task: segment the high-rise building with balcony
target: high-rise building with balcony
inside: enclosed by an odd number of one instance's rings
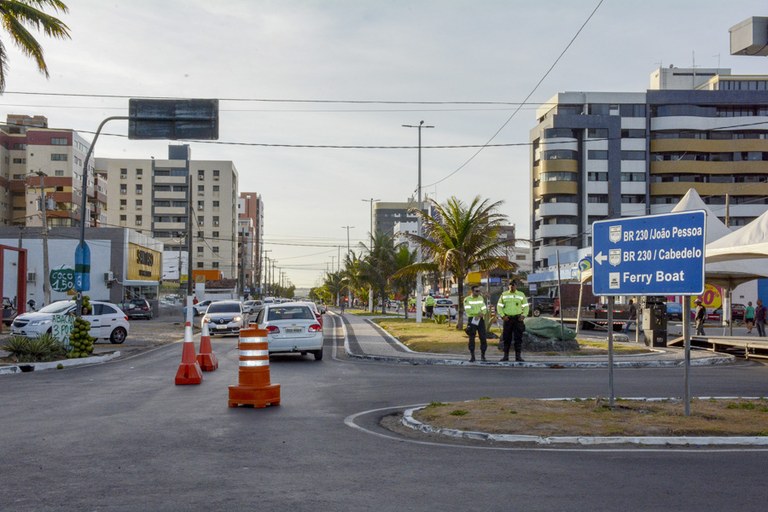
[[[556,253],[566,254],[591,245],[591,223],[601,219],[669,212],[690,187],[695,188],[717,215],[733,226],[744,225],[768,209],[768,76],[732,76],[729,69],[676,68],[657,69],[651,76],[651,89],[643,93],[617,92],[566,92],[558,94],[537,110],[538,125],[531,131],[531,203],[534,270],[554,265]]]
[[[213,161],[191,160],[188,145],[171,145],[168,159],[126,159],[96,158],[97,174],[108,176],[110,205],[107,222],[112,226],[125,226],[163,241],[166,250],[175,254],[178,261],[183,259],[178,254],[187,252],[187,219],[191,212],[192,222],[192,270],[219,270],[224,278],[233,279],[238,278],[237,217],[238,174],[232,161]]]
[[[48,119],[43,116],[8,115],[5,123],[0,124],[0,217],[3,225],[42,226],[42,216],[41,203],[46,209],[46,220],[49,227],[71,227],[80,226],[81,216],[83,163],[91,144],[73,130],[48,128]],[[88,165],[87,198],[85,220],[87,226],[100,226],[106,224],[107,190],[106,178],[93,177],[93,158]],[[46,201],[39,201],[43,195]]]

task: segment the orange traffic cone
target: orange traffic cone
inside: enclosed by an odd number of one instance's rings
[[[229,398],[228,403],[229,407],[236,407],[240,405],[249,405],[260,408],[270,405],[280,405],[280,384],[271,384],[270,380],[269,357],[267,335],[268,331],[264,329],[247,328],[241,330],[239,344],[239,384],[235,386],[229,386]]]
[[[202,329],[199,354],[197,356],[197,361],[202,371],[215,371],[218,367],[218,361],[212,349],[211,341],[207,322],[205,322]]]
[[[192,327],[189,321],[185,325],[185,336],[182,351],[182,360],[176,375],[175,380],[175,385],[200,384],[202,381],[202,371],[196,360],[194,344],[192,340]]]

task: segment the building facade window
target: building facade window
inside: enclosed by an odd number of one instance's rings
[[[127,193],[127,184],[121,184],[120,187],[120,194],[122,195],[126,195]]]
[[[66,161],[68,160],[68,156],[66,153],[62,154],[58,153],[52,153],[51,156],[51,161]]]
[[[140,184],[136,184],[135,187],[135,193],[138,194],[142,194],[143,192],[143,186]]]
[[[587,155],[589,160],[607,160],[608,158],[608,151],[606,150],[588,150]]]
[[[64,146],[68,145],[68,140],[67,138],[53,137],[51,139],[51,145],[60,145]]]

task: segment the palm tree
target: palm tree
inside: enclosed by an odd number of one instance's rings
[[[390,281],[393,291],[397,294],[403,297],[404,308],[405,312],[405,319],[408,319],[408,300],[412,291],[417,286],[414,274],[399,275],[397,271],[399,271],[412,265],[415,263],[416,255],[415,251],[410,251],[407,245],[403,244],[398,247],[394,259],[394,267],[396,271]]]
[[[345,285],[345,278],[341,272],[331,272],[326,274],[324,281],[324,287],[327,289],[336,305],[339,306],[338,301],[341,293]]]
[[[356,254],[355,251],[349,251],[345,257],[343,274],[346,279],[346,284],[356,297],[362,297],[364,289],[367,285],[363,271],[363,261],[360,255]]]
[[[49,78],[47,65],[44,59],[42,47],[29,31],[27,27],[38,30],[42,29],[45,35],[60,39],[70,38],[69,27],[57,18],[44,12],[42,8],[51,7],[55,12],[68,13],[68,8],[61,0],[0,0],[0,16],[3,26],[14,44],[27,56],[35,61],[40,72]],[[9,68],[8,55],[5,47],[0,40],[0,93],[5,90],[7,73]]]
[[[376,232],[372,240],[372,246],[367,248],[369,252],[363,260],[362,273],[365,279],[372,287],[375,292],[374,297],[378,296],[382,303],[382,315],[386,312],[386,306],[385,302],[389,281],[395,272],[395,244],[392,236],[385,233]]]
[[[457,329],[463,329],[464,280],[473,267],[485,272],[494,269],[516,270],[517,265],[505,258],[506,248],[514,245],[514,240],[498,238],[499,229],[506,221],[506,216],[497,212],[503,201],[490,203],[488,199],[482,200],[477,195],[468,206],[454,196],[442,205],[431,199],[434,216],[415,208],[410,212],[421,217],[424,236],[413,234],[405,235],[411,240],[422,247],[424,262],[411,265],[401,272],[434,271],[451,272],[458,285],[458,308]]]

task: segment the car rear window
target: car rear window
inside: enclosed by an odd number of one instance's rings
[[[239,303],[213,303],[208,306],[207,313],[239,313],[241,310]]]
[[[267,321],[277,320],[289,320],[293,319],[314,320],[315,316],[308,306],[289,306],[285,307],[274,307],[269,309]]]

